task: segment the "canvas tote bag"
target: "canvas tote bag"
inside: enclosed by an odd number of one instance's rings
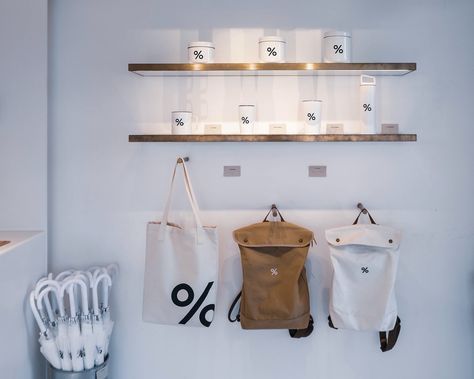
[[[330,257],[334,272],[330,297],[329,311],[330,315],[330,327],[366,331],[379,331],[382,351],[390,350],[396,342],[400,329],[400,325],[394,288],[399,258],[399,248],[401,233],[393,228],[376,224],[373,218],[368,214],[371,224],[358,224],[362,211],[352,225],[326,230],[326,238],[329,245]],[[385,331],[390,331],[388,338]]]
[[[167,199],[161,222],[149,222],[147,226],[146,256],[143,301],[143,321],[164,324],[209,327],[213,319],[217,292],[218,264],[218,241],[216,228],[202,225],[198,206],[187,168],[183,159],[179,158],[175,166]],[[195,225],[189,228],[185,228],[176,224],[169,222],[169,215],[174,184],[178,166],[182,167],[186,192],[192,209]]]

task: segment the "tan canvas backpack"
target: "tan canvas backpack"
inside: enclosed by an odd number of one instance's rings
[[[240,248],[243,277],[243,283],[242,290],[234,301],[229,311],[228,317],[231,322],[240,321],[242,329],[289,329],[290,335],[296,338],[309,336],[313,329],[313,322],[310,312],[310,300],[305,268],[305,263],[309,248],[314,238],[313,232],[297,225],[286,222],[278,211],[281,222],[269,222],[268,218],[272,208],[263,221],[234,231],[233,236]],[[240,310],[238,316],[232,319],[232,312],[237,303],[241,297]]]

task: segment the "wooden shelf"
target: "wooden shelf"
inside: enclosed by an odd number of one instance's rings
[[[129,135],[129,142],[413,142],[417,140],[417,134],[332,134],[310,135],[293,134],[277,135],[184,135],[144,134],[146,135]]]
[[[207,64],[197,63],[133,63],[128,66],[129,71],[141,76],[166,76],[170,77],[203,76],[310,76],[352,76],[364,74],[376,76],[400,76],[405,75],[416,70],[416,63],[211,63]]]

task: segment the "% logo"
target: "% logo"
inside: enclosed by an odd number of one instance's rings
[[[248,118],[249,117],[241,117],[241,120],[243,124],[249,124],[250,122]]]
[[[277,268],[271,268],[270,271],[272,276],[277,276],[279,274]]]
[[[173,303],[177,306],[182,307],[186,307],[192,303],[194,299],[194,293],[193,289],[189,285],[185,283],[181,283],[174,288],[171,294],[171,298]],[[206,287],[204,291],[189,311],[185,316],[179,323],[180,324],[185,325],[196,313],[199,309],[206,298],[214,282],[209,282]],[[210,326],[211,322],[206,319],[206,314],[210,311],[215,309],[215,304],[208,304],[202,308],[199,314],[199,319],[202,325],[206,327]],[[178,294],[181,290],[187,293],[187,298],[183,300],[178,299]]]
[[[277,56],[276,48],[274,47],[269,47],[265,50],[268,52],[268,56]]]
[[[197,51],[197,50],[193,52],[195,60],[196,59],[200,59],[201,61],[204,57],[202,53],[202,49],[201,51]]]
[[[184,123],[182,119],[175,119],[176,125],[179,126],[184,126]]]
[[[316,119],[316,117],[314,113],[308,113],[307,116],[309,121],[315,121]]]
[[[362,274],[363,273],[369,273],[369,271],[368,267],[361,267]]]
[[[363,104],[363,107],[364,111],[370,111],[368,112],[372,111],[372,109],[371,104]]]
[[[335,51],[334,53],[337,54],[343,54],[344,50],[342,49],[342,45],[334,45],[333,48]]]

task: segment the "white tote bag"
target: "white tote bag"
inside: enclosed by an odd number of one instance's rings
[[[209,327],[213,319],[217,292],[218,266],[218,241],[216,228],[203,226],[199,214],[199,209],[184,160],[178,159],[172,177],[170,189],[161,222],[149,222],[147,228],[146,259],[143,306],[143,321],[164,324]],[[193,227],[187,228],[171,223],[168,218],[176,173],[178,165],[182,165],[186,192],[190,202],[195,222]]]
[[[394,288],[399,258],[399,248],[401,233],[394,228],[377,225],[369,213],[371,224],[357,224],[362,211],[355,221],[353,225],[326,230],[326,238],[329,245],[330,257],[333,268],[333,276],[329,307],[330,319],[330,326],[339,329],[348,329],[366,331],[379,331],[382,351],[390,350],[396,342],[400,328],[400,321],[398,317],[397,306]],[[390,331],[388,339],[384,331]]]

